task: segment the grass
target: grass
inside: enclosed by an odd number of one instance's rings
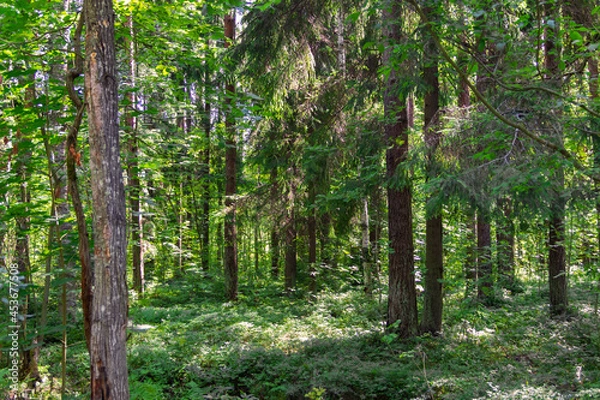
[[[128,351],[132,399],[148,400],[159,399],[433,399],[600,399],[600,333],[597,328],[599,320],[590,304],[593,300],[588,283],[575,283],[570,294],[574,312],[571,317],[557,320],[549,318],[544,295],[532,286],[525,286],[525,291],[512,297],[506,296],[493,308],[461,300],[461,296],[449,294],[446,300],[444,334],[437,337],[425,336],[402,342],[384,333],[382,322],[386,306],[368,298],[357,288],[337,293],[325,291],[312,298],[300,292],[286,297],[276,285],[257,289],[243,288],[239,302],[226,304],[221,298],[218,285],[211,281],[188,279],[157,288],[144,299],[133,304],[129,316],[135,326],[146,325],[144,330],[131,330],[128,342]],[[69,357],[72,398],[84,398],[87,373],[85,351],[74,348]],[[56,376],[58,351],[50,351],[43,362],[51,366],[47,374]]]

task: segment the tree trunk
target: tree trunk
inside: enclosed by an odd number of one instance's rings
[[[497,221],[497,230],[496,234],[497,248],[498,272],[501,278],[503,286],[507,288],[511,288],[514,280],[514,263],[515,227],[512,219],[511,200],[507,198],[503,198],[498,201],[498,208],[501,214]]]
[[[373,268],[370,238],[369,219],[369,213],[368,200],[366,197],[362,199],[361,216],[361,254],[363,274],[364,291],[367,297],[372,297],[373,291]]]
[[[73,48],[75,55],[75,67],[67,72],[66,81],[66,88],[70,98],[77,111],[73,122],[69,130],[65,144],[67,179],[68,191],[75,214],[78,234],[78,254],[81,267],[81,288],[82,306],[86,344],[89,352],[91,341],[92,310],[93,296],[92,290],[94,279],[94,273],[90,251],[89,237],[85,215],[78,185],[76,166],[81,163],[77,145],[79,129],[82,121],[85,105],[76,92],[74,84],[74,80],[84,72],[84,61],[81,55],[81,37],[85,15],[81,14],[75,33],[73,41]]]
[[[598,59],[592,55],[588,61],[589,79],[589,85],[590,99],[593,105],[599,98],[598,81],[599,76]],[[595,210],[597,219],[596,226],[596,240],[597,252],[600,253],[600,184],[595,184],[596,201]],[[600,171],[600,137],[597,135],[592,136],[594,157],[594,168]],[[591,131],[596,132],[600,132],[600,118],[594,116],[591,123]],[[596,288],[595,312],[597,312],[598,306],[598,302],[600,295],[600,291]],[[598,286],[600,289],[600,278],[598,281]],[[600,260],[600,256],[597,256],[596,261]],[[599,107],[595,106],[595,110],[598,111]]]
[[[315,204],[316,198],[316,189],[314,180],[312,180],[307,184],[309,185],[308,204],[309,209],[308,212],[307,224],[308,238],[308,252],[309,274],[309,289],[311,293],[316,293],[317,287],[317,271],[316,267],[317,261],[317,224]]]
[[[285,239],[285,272],[284,276],[285,284],[285,288],[288,292],[295,288],[297,276],[297,254],[296,231],[295,206],[296,200],[296,185],[295,181],[296,177],[296,169],[294,165],[291,169],[292,173],[288,197],[288,204],[285,228],[286,232]]]
[[[477,281],[477,295],[478,299],[485,302],[490,299],[493,295],[492,257],[491,248],[491,227],[487,215],[484,211],[477,211],[477,268],[478,272]]]
[[[114,36],[114,14],[112,0],[86,0],[84,7],[86,26],[86,69],[85,82],[89,122],[90,170],[91,175],[94,237],[94,259],[95,271],[90,352],[91,376],[91,400],[128,400],[129,394],[126,349],[126,333],[128,305],[126,281],[127,246],[125,197],[119,151],[118,96]]]
[[[552,315],[563,315],[567,310],[568,303],[567,286],[567,276],[564,245],[565,233],[564,221],[565,215],[565,202],[562,196],[564,189],[564,172],[562,164],[555,169],[554,182],[555,182],[553,203],[551,205],[551,216],[549,222],[548,249],[548,267],[549,277],[550,307]],[[554,90],[561,90],[560,54],[560,50],[557,40],[559,36],[559,24],[556,18],[560,12],[558,3],[550,0],[543,4],[543,11],[544,17],[555,21],[554,28],[545,23],[544,38],[544,64],[546,70],[545,79]],[[555,140],[562,145],[562,132],[558,132]],[[561,114],[561,110],[556,110],[557,114]]]
[[[426,332],[434,334],[441,332],[442,326],[443,296],[442,287],[443,271],[443,225],[441,207],[434,207],[428,205],[426,214],[426,222],[425,287],[421,328],[421,332]],[[426,179],[436,179],[438,172],[438,166],[436,160],[436,153],[440,142],[439,123],[439,102],[440,92],[438,74],[438,62],[437,47],[430,35],[425,34],[424,43],[426,56],[423,69],[423,78],[427,91],[424,98],[424,137],[426,149],[427,169]],[[436,11],[427,6],[424,11],[430,21],[436,21]],[[429,199],[430,204],[433,199]]]
[[[467,298],[471,295],[473,290],[476,286],[477,278],[477,243],[476,239],[477,235],[477,229],[476,218],[472,207],[468,206],[465,211],[466,227],[466,256],[463,265],[466,283],[465,286],[465,298]]]
[[[208,271],[210,266],[210,183],[209,179],[210,169],[210,152],[211,122],[211,117],[210,84],[210,71],[208,63],[206,61],[204,78],[205,82],[204,91],[204,112],[203,116],[204,138],[204,149],[202,157],[202,205],[203,209],[202,218],[201,247],[201,263],[203,271]],[[207,47],[210,47],[210,40],[208,40]],[[207,52],[207,58],[209,53]]]
[[[279,218],[278,203],[279,189],[277,179],[277,167],[275,166],[271,168],[270,177],[270,183],[271,185],[270,190],[271,214],[273,218],[270,237],[271,267],[271,273],[273,278],[277,279],[279,275],[279,259],[280,255],[279,244]]]
[[[17,130],[16,138],[18,151],[15,161],[15,169],[20,181],[19,194],[19,201],[24,209],[16,218],[16,261],[23,286],[33,284],[32,278],[30,254],[30,234],[31,220],[28,212],[31,199],[28,185],[31,175],[30,164],[32,143],[29,132],[25,134]],[[29,332],[28,317],[31,312],[31,297],[28,292],[20,301],[20,314],[22,318],[19,329],[20,343],[23,347],[20,351],[21,364],[19,374],[21,379],[27,379],[29,386],[33,386],[40,378],[37,361],[37,352],[32,346],[36,346],[37,335],[33,335],[34,329]],[[25,112],[34,113],[33,104],[35,97],[35,77],[31,76],[31,83],[25,91]]]
[[[139,148],[137,132],[137,118],[132,114],[136,103],[136,95],[134,91],[135,86],[136,72],[135,51],[133,18],[130,14],[127,18],[127,25],[130,34],[130,38],[126,38],[126,44],[129,67],[130,90],[127,94],[130,110],[126,111],[125,116],[125,125],[129,135],[128,146],[129,153],[128,168],[127,168],[129,192],[129,201],[131,212],[131,241],[133,281],[133,288],[138,295],[143,295],[145,283],[144,270],[143,248],[142,244],[143,238],[143,223],[140,198],[141,191],[138,156],[139,158]]]
[[[386,155],[386,164],[388,183],[388,227],[390,247],[389,264],[389,289],[387,327],[398,326],[393,330],[402,338],[412,337],[418,333],[418,323],[416,293],[414,270],[414,250],[412,220],[412,198],[409,172],[401,166],[407,160],[408,143],[409,115],[407,111],[407,92],[405,88],[399,89],[402,77],[393,56],[392,48],[400,43],[402,34],[400,27],[401,9],[402,1],[392,0],[386,4],[383,16],[386,50],[384,54],[384,64],[390,67],[384,98],[384,106],[386,121],[385,132],[388,148]]]
[[[232,82],[228,82],[226,86],[226,105],[227,109],[226,114],[226,165],[225,178],[226,182],[225,191],[225,204],[226,212],[224,224],[224,240],[225,244],[224,253],[224,268],[226,295],[229,300],[236,300],[238,295],[238,271],[237,248],[236,215],[236,206],[234,198],[236,191],[236,160],[237,156],[234,121],[233,113],[232,109],[235,105],[232,99],[235,93],[235,87]],[[235,38],[235,18],[233,12],[224,18],[225,39],[225,47],[228,48]]]

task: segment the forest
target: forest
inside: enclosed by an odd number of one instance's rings
[[[600,54],[600,4],[591,0],[0,0],[0,398],[7,399],[161,400],[166,399],[600,399],[600,103],[598,73]]]

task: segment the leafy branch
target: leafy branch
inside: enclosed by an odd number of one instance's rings
[[[571,162],[575,168],[579,170],[595,182],[600,184],[600,176],[586,168],[578,158],[562,146],[540,137],[533,132],[524,125],[520,123],[512,121],[495,108],[470,80],[466,72],[462,70],[452,58],[442,44],[440,38],[434,30],[426,14],[416,0],[407,0],[411,4],[419,15],[424,25],[431,35],[442,56],[459,75],[461,79],[465,82],[476,97],[496,118],[505,124],[518,130],[535,142],[560,154],[567,160]]]

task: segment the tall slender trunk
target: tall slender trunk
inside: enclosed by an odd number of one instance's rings
[[[368,297],[372,297],[373,291],[373,273],[372,252],[370,240],[369,217],[369,206],[367,197],[362,198],[361,215],[361,254],[363,274],[364,291]]]
[[[309,290],[313,293],[315,293],[317,289],[317,271],[316,267],[317,261],[317,223],[315,203],[316,199],[316,184],[313,179],[307,184],[309,185],[308,192],[308,208],[309,206],[307,221],[308,245],[309,281]]]
[[[279,214],[278,207],[279,187],[277,179],[277,166],[272,166],[270,174],[270,192],[271,214],[273,218],[270,235],[271,270],[271,274],[276,280],[279,275],[279,260],[280,256],[279,243],[279,237],[280,233],[279,226]]]
[[[226,212],[224,226],[224,240],[225,244],[224,255],[224,271],[225,277],[226,295],[229,300],[233,300],[237,299],[238,293],[238,271],[237,248],[236,215],[236,206],[234,198],[236,191],[236,161],[237,155],[234,120],[232,108],[234,107],[233,97],[235,93],[235,86],[231,80],[226,85],[226,105],[227,109],[226,116],[226,165],[225,178],[226,182],[225,189],[225,202]],[[225,40],[225,47],[228,48],[235,39],[235,21],[234,12],[224,17]]]
[[[491,238],[490,211],[486,205],[479,204],[476,208],[476,227],[477,249],[476,253],[477,259],[477,296],[480,301],[487,302],[493,295],[493,273]],[[482,66],[479,70],[476,79],[476,86],[479,92],[484,93],[490,96],[494,96],[495,92],[488,68],[490,66],[493,55],[493,50],[488,50],[488,38],[486,13],[476,18],[477,23],[480,24],[477,40],[480,50],[479,52],[480,62]],[[478,173],[478,177],[482,182],[487,179],[489,173],[486,168],[482,168]],[[477,107],[479,113],[486,113],[486,107],[481,103]],[[478,134],[483,136],[486,128],[480,125]]]
[[[382,210],[383,206],[382,191],[378,186],[373,192],[370,197],[371,220],[369,226],[369,237],[373,276],[375,281],[379,284],[380,282],[381,264],[380,257],[380,241],[382,236],[383,220],[384,210]],[[380,302],[382,293],[379,290]]]
[[[496,238],[497,246],[497,257],[498,273],[500,276],[504,287],[511,288],[514,280],[514,267],[515,227],[512,218],[511,200],[508,198],[503,198],[498,201],[498,209],[501,214],[497,220]]]
[[[204,112],[203,116],[204,138],[204,148],[202,156],[202,167],[201,171],[202,179],[202,218],[201,241],[201,263],[203,271],[208,271],[210,266],[210,183],[209,179],[210,169],[210,150],[211,128],[211,113],[210,84],[209,84],[211,75],[208,63],[206,61],[204,77],[205,82],[204,91]],[[207,47],[210,48],[210,40],[207,40]]]
[[[69,129],[65,145],[67,180],[68,191],[75,214],[78,234],[78,254],[81,267],[81,291],[84,326],[84,333],[88,350],[90,350],[93,294],[92,290],[94,279],[94,273],[90,251],[89,237],[85,215],[79,190],[76,166],[81,163],[77,145],[79,129],[82,121],[85,105],[76,92],[74,84],[74,80],[82,74],[84,69],[84,61],[81,55],[81,38],[84,20],[84,16],[82,12],[77,25],[73,41],[73,48],[75,56],[74,67],[67,72],[66,81],[66,88],[70,99],[76,109],[76,113],[73,123]]]
[[[476,250],[476,223],[474,210],[472,206],[467,206],[464,213],[466,221],[466,257],[463,265],[465,277],[465,297],[469,297],[477,279]],[[468,82],[461,78],[459,84],[459,89],[457,103],[463,116],[467,116],[469,108],[471,104],[470,97],[470,92]],[[467,73],[469,60],[462,54],[459,58],[459,66]],[[467,41],[463,39],[464,43]]]
[[[492,262],[491,239],[491,227],[488,218],[488,214],[483,211],[477,211],[477,269],[478,273],[477,282],[477,298],[483,301],[486,301],[493,296]]]
[[[466,255],[464,263],[464,271],[466,283],[465,286],[465,297],[469,297],[476,285],[478,275],[477,266],[477,230],[476,217],[472,207],[467,206],[464,215],[466,222]]]
[[[296,228],[296,217],[295,213],[296,201],[296,183],[295,183],[297,171],[295,165],[290,168],[291,172],[291,177],[288,197],[288,201],[285,228],[285,265],[284,278],[286,291],[289,291],[295,288],[297,276],[297,248],[296,237],[297,233]]]
[[[23,208],[23,212],[16,216],[16,243],[15,247],[17,264],[20,276],[23,280],[21,284],[28,285],[33,284],[30,255],[30,235],[31,219],[28,212],[31,199],[28,183],[30,182],[31,172],[30,165],[32,141],[30,136],[32,132],[23,133],[19,128],[16,135],[18,152],[15,159],[15,169],[19,179],[19,202]],[[37,354],[35,347],[37,340],[37,335],[33,335],[34,328],[30,327],[28,316],[31,312],[32,306],[32,297],[28,292],[21,300],[20,316],[21,316],[19,332],[21,345],[20,354],[21,362],[19,374],[21,379],[27,379],[29,386],[33,386],[40,378],[38,369]],[[30,75],[30,85],[25,89],[24,102],[25,112],[34,113],[33,104],[36,95],[35,90],[35,77]]]
[[[555,170],[554,181],[554,197],[551,207],[551,216],[549,220],[548,249],[548,273],[550,297],[550,307],[552,315],[563,315],[567,310],[568,303],[567,286],[567,276],[564,241],[565,237],[565,229],[564,222],[566,205],[562,195],[564,188],[564,169],[560,164]],[[559,30],[559,25],[557,18],[560,12],[559,2],[550,0],[542,5],[544,18],[551,19],[555,22],[553,28],[548,24],[544,24],[544,66],[546,71],[545,80],[555,90],[561,90],[560,53],[560,48],[558,44]],[[557,131],[555,140],[561,145],[563,140],[561,131]],[[556,114],[561,115],[563,110],[555,110]],[[555,130],[561,130],[556,128],[550,127]]]
[[[598,82],[599,76],[598,59],[592,55],[588,61],[590,101],[595,104],[599,97]],[[600,253],[600,184],[595,185],[596,200],[595,209],[597,222],[596,223],[596,244],[598,253]],[[592,136],[594,156],[594,168],[600,169],[600,137],[597,135]],[[596,132],[600,132],[600,118],[597,117],[593,117],[591,125],[591,131]],[[597,312],[600,295],[600,291],[596,290],[595,312]],[[598,285],[600,288],[600,279],[598,279]],[[600,107],[596,107],[595,108],[597,112],[600,108]],[[600,256],[597,256],[597,260],[600,260]]]
[[[134,91],[135,89],[137,70],[135,56],[135,34],[132,15],[127,16],[127,25],[130,34],[130,38],[126,38],[126,45],[129,68],[130,89],[127,94],[127,98],[131,109],[125,113],[125,125],[129,134],[128,146],[129,154],[127,173],[128,174],[129,200],[131,214],[130,218],[131,230],[131,241],[133,280],[133,289],[141,296],[144,292],[145,280],[143,250],[143,222],[140,197],[141,193],[141,186],[139,174],[139,143],[137,129],[137,119],[132,112],[137,102],[137,97]]]
[[[91,400],[129,400],[129,393],[126,351],[126,335],[128,304],[126,280],[127,266],[127,244],[125,194],[119,151],[118,95],[114,35],[114,14],[112,0],[86,0],[84,7],[86,26],[86,67],[85,81],[89,126],[90,170],[91,175],[94,236],[94,260],[95,272],[90,351],[91,379]]]
[[[408,146],[409,114],[407,108],[407,94],[404,88],[398,90],[402,79],[391,49],[401,42],[402,36],[401,28],[402,2],[398,0],[391,0],[386,4],[383,15],[384,31],[387,46],[384,55],[384,64],[390,66],[384,97],[384,107],[386,119],[385,132],[388,148],[386,155],[386,163],[388,183],[388,227],[390,247],[389,264],[389,288],[387,325],[398,327],[394,329],[401,338],[412,337],[418,333],[418,323],[416,293],[414,270],[414,251],[412,217],[412,199],[410,179],[408,172],[402,169],[402,164],[407,160]]]
[[[441,207],[427,207],[426,224],[425,287],[422,318],[420,327],[421,332],[436,333],[441,332],[442,326],[443,298],[443,224]],[[437,46],[431,37],[427,33],[424,39],[425,52],[427,56],[424,61],[423,78],[427,88],[424,98],[424,138],[427,151],[426,155],[427,161],[427,172],[426,179],[436,179],[438,172],[438,166],[436,160],[436,154],[440,139],[439,127],[440,91],[438,75],[438,61]],[[431,7],[423,8],[430,21],[436,21],[436,5],[433,1]],[[432,202],[432,198],[427,201]]]

